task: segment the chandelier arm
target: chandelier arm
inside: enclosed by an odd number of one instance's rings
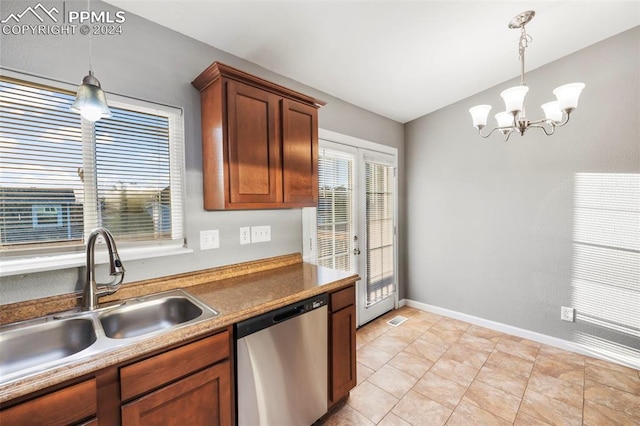
[[[565,116],[564,120],[560,123],[554,125],[558,127],[559,127],[563,126],[569,122],[569,121],[571,110],[567,110],[564,114]]]
[[[487,138],[491,136],[496,130],[499,130],[504,133],[507,129],[509,134],[514,131],[514,127],[512,126],[508,126],[510,127],[496,127],[492,128],[490,132],[484,136],[481,132],[482,128],[478,128],[478,132],[479,136],[483,138]]]
[[[567,124],[569,120],[571,111],[570,111],[563,113],[563,120],[560,122],[554,122],[547,119],[542,119],[530,122],[529,121],[529,125],[526,127],[540,127],[544,128],[543,125],[545,124],[549,124],[552,128],[561,127]],[[551,135],[553,132],[552,130]]]
[[[543,130],[546,135],[549,136],[553,135],[555,131],[556,125],[552,124],[554,123],[545,122],[550,125],[551,129],[549,132],[546,127],[544,125],[540,124],[532,124],[528,127],[536,128],[539,128]]]

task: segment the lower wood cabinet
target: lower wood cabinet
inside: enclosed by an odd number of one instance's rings
[[[25,396],[0,406],[0,425],[87,425],[91,424],[110,425],[177,425],[182,426],[213,425],[229,426],[235,422],[234,397],[232,374],[232,328],[228,327],[214,334],[180,346],[176,346],[97,371],[83,380],[79,379]]]
[[[90,424],[91,420],[95,420],[97,412],[97,391],[96,380],[92,378],[87,380],[58,389],[0,411],[0,425],[49,425],[53,426],[75,424]]]
[[[329,328],[330,332],[329,343],[329,396],[328,403],[329,407],[347,396],[350,390],[357,385],[356,362],[356,320],[355,297],[355,284],[330,294],[329,311]]]
[[[127,402],[121,408],[122,426],[153,425],[232,425],[233,406],[231,373],[232,369],[230,358],[231,350],[231,332],[226,330],[217,334],[136,362],[120,368],[121,401]]]
[[[225,361],[189,376],[140,398],[122,407],[122,425],[185,425],[231,425],[231,390],[230,361]]]

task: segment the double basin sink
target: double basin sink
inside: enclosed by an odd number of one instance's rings
[[[194,324],[218,316],[217,312],[183,290],[174,290],[148,296],[130,299],[92,311],[72,311],[0,327],[0,384],[8,382],[50,369],[101,354],[117,348],[138,343],[145,339],[171,331],[181,327]]]

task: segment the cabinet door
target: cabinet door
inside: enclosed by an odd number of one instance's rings
[[[166,424],[191,426],[204,425],[230,425],[232,417],[230,371],[230,361],[225,361],[183,379],[140,398],[122,407],[122,426],[141,425],[150,426]]]
[[[348,395],[349,391],[355,387],[357,381],[356,368],[356,314],[355,305],[353,304],[331,314],[330,378],[330,388],[329,406]]]
[[[283,187],[284,203],[293,207],[317,206],[318,200],[318,128],[317,109],[288,99],[283,99],[282,114],[283,162]]]
[[[280,135],[278,108],[279,98],[270,93],[245,84],[230,80],[227,83],[227,143],[228,191],[230,204],[239,203],[249,204],[254,203],[273,203],[282,202]]]

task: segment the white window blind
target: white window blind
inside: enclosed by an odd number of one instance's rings
[[[75,95],[66,91],[2,77],[0,83],[0,247],[4,254],[36,248],[59,252],[65,245],[72,249],[83,245],[84,238],[94,227],[103,226],[111,230],[118,242],[151,242],[174,241],[183,239],[182,220],[183,142],[181,113],[177,110],[137,101],[109,103],[113,118],[99,120],[94,125],[69,110]]]
[[[366,281],[367,307],[393,294],[395,290],[394,260],[394,169],[391,165],[382,164],[366,160],[365,164],[366,208],[366,265],[368,273]]]
[[[353,208],[354,157],[348,154],[321,148],[319,155],[319,199],[317,213],[317,248],[318,264],[329,268],[350,271],[354,271],[353,246],[354,225]]]
[[[571,306],[576,308],[576,321],[593,324],[603,336],[597,336],[581,332],[576,335],[577,342],[637,360],[640,354],[640,174],[622,173],[577,173],[574,178],[573,251]],[[627,345],[619,345],[615,340],[627,341]]]

